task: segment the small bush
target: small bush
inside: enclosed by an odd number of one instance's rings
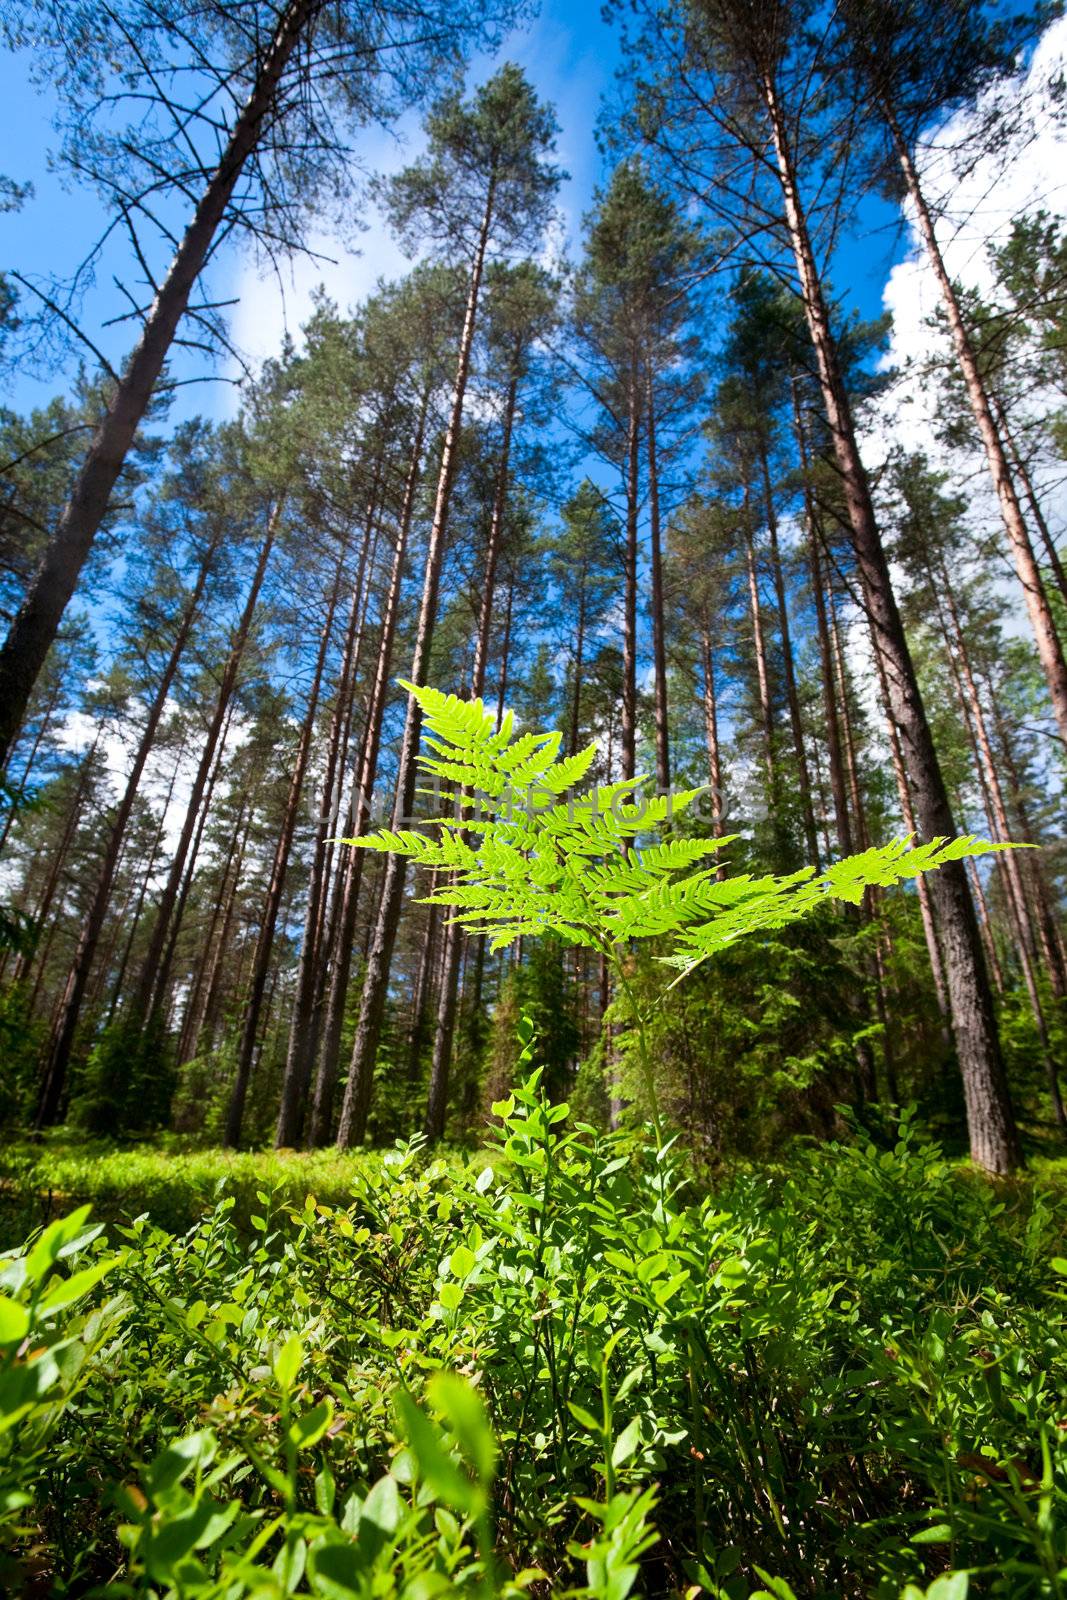
[[[741,1176],[710,1197],[697,1192],[670,1150],[639,1134],[599,1135],[541,1097],[533,1080],[500,1104],[493,1162],[427,1159],[417,1145],[353,1162],[342,1204],[315,1193],[281,1203],[263,1186],[244,1230],[231,1195],[179,1237],[146,1218],[92,1237],[78,1216],[6,1263],[2,1372],[10,1585],[72,1595],[106,1582],[113,1593],[224,1597],[555,1593],[620,1600],[630,1593],[846,1597],[1056,1596],[1067,1557],[1067,1378],[1058,1241],[1065,1207],[1052,1182],[999,1187],[952,1163],[904,1117],[888,1145],[861,1138],[811,1150],[773,1174]]]

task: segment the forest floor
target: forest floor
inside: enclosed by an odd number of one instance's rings
[[[122,1145],[109,1140],[70,1136],[61,1128],[40,1144],[21,1138],[0,1146],[0,1250],[19,1244],[33,1229],[88,1203],[98,1221],[127,1223],[144,1213],[156,1226],[175,1232],[190,1228],[224,1198],[233,1199],[232,1222],[246,1232],[255,1213],[303,1204],[308,1195],[329,1206],[348,1206],[358,1181],[379,1172],[387,1149],[262,1150],[237,1152],[166,1134],[158,1141]],[[1042,1137],[1030,1154],[1027,1172],[1007,1188],[1026,1194],[1032,1189],[1067,1196],[1067,1157],[1048,1154],[1056,1143]],[[452,1164],[482,1167],[492,1159],[491,1151],[443,1147],[436,1154]],[[735,1173],[761,1169],[737,1162]],[[789,1162],[764,1169],[769,1173],[784,1171]],[[969,1170],[968,1162],[959,1161],[961,1174]]]
[[[234,1151],[165,1136],[158,1141],[123,1145],[108,1140],[67,1137],[62,1129],[41,1144],[22,1139],[0,1146],[0,1250],[20,1242],[30,1231],[79,1206],[90,1203],[95,1219],[125,1223],[144,1213],[158,1226],[176,1232],[191,1227],[222,1198],[233,1197],[233,1223],[247,1231],[252,1214],[302,1203],[309,1194],[328,1205],[349,1205],[357,1176],[377,1172],[385,1152],[376,1150]]]
[[[1067,1162],[1039,1158],[1021,1178],[993,1184],[934,1145],[904,1116],[892,1143],[855,1139],[796,1150],[773,1168],[746,1168],[696,1186],[682,1157],[638,1136],[566,1133],[551,1106],[517,1090],[487,1151],[237,1154],[165,1143],[124,1149],[64,1138],[0,1149],[0,1219],[7,1247],[54,1219],[25,1255],[0,1266],[0,1428],[13,1447],[0,1456],[0,1589],[45,1595],[181,1593],[190,1600],[315,1594],[329,1600],[462,1594],[474,1600],[521,1600],[535,1567],[575,1600],[706,1594],[718,1600],[962,1600],[984,1595],[1030,1600],[1063,1595],[1067,1566]]]

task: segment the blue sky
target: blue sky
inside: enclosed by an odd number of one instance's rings
[[[555,105],[560,126],[558,160],[570,175],[559,197],[565,234],[572,253],[579,244],[581,219],[605,173],[593,134],[602,96],[610,90],[620,55],[618,35],[589,0],[545,0],[537,19],[509,35],[496,60],[514,59],[524,67],[541,95]],[[32,277],[70,272],[101,227],[101,212],[94,193],[67,183],[48,166],[48,150],[56,144],[51,125],[56,100],[46,87],[30,84],[28,55],[0,55],[0,144],[5,152],[1,171],[18,182],[33,182],[35,192],[21,212],[0,216],[0,263]],[[343,307],[361,299],[381,276],[391,277],[404,269],[403,256],[369,209],[356,258],[325,232],[315,242],[330,262],[296,261],[281,284],[262,277],[250,261],[231,250],[213,268],[212,296],[240,300],[232,315],[236,343],[255,360],[274,352],[286,327],[294,333],[309,309],[311,292],[320,281]],[[889,271],[902,252],[889,207],[868,204],[858,233],[845,242],[838,269],[838,287],[864,316],[878,315]],[[111,274],[129,272],[129,250],[119,247],[100,262],[94,286],[81,305],[82,326],[113,363],[119,362],[135,336],[131,325],[105,326],[122,305]],[[418,117],[409,117],[394,134],[371,133],[361,142],[365,165],[374,169],[400,167],[419,146]],[[6,374],[1,393],[5,402],[23,408],[39,404],[65,386],[62,370],[42,375]],[[231,385],[198,383],[181,391],[175,412],[223,415],[233,410],[236,395]],[[183,364],[181,375],[202,377],[208,370],[200,358]],[[486,76],[494,62],[483,56],[472,62],[472,80]]]

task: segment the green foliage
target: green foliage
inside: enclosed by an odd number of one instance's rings
[[[175,1075],[164,1024],[157,1014],[146,1025],[132,1013],[123,1013],[103,1030],[93,1047],[74,1094],[71,1113],[71,1122],[93,1134],[117,1134],[148,1131],[168,1125]]]
[[[232,1205],[232,1221],[247,1230],[250,1216],[262,1207],[256,1195],[269,1191],[276,1205],[296,1204],[310,1191],[332,1204],[345,1204],[360,1173],[372,1181],[381,1168],[381,1155],[370,1151],[242,1152],[189,1148],[186,1141],[172,1139],[161,1145],[143,1143],[124,1148],[96,1139],[66,1140],[4,1146],[0,1152],[0,1245],[13,1243],[32,1227],[48,1220],[52,1208],[91,1203],[95,1214],[106,1221],[125,1221],[143,1209],[161,1226],[177,1234],[195,1226],[226,1196]]]
[[[735,1600],[758,1594],[870,1598],[971,1593],[1024,1600],[1056,1594],[1067,1552],[1067,1445],[1059,1426],[1066,1373],[1063,1264],[1051,1261],[1065,1214],[1061,1190],[1031,1184],[998,1190],[947,1161],[905,1114],[885,1147],[862,1138],[813,1149],[781,1171],[702,1196],[666,1150],[638,1136],[594,1134],[540,1094],[535,1077],[501,1103],[492,1165],[425,1160],[410,1144],[354,1170],[347,1204],[314,1197],[277,1207],[263,1189],[248,1239],[227,1200],[181,1237],[143,1218],[121,1229],[117,1255],[75,1215],[5,1262],[0,1347],[9,1589],[22,1591],[43,1561],[59,1594],[105,1584],[112,1594],[204,1596],[515,1596],[542,1575],[553,1593],[600,1600],[689,1592]]]
[[[645,843],[691,805],[702,789],[648,797],[640,777],[574,793],[596,756],[595,746],[559,760],[561,734],[516,733],[510,713],[499,728],[481,700],[467,702],[433,689],[404,684],[421,708],[433,755],[420,757],[421,770],[444,784],[444,801],[459,802],[465,815],[435,819],[436,835],[386,830],[346,842],[364,848],[398,853],[451,875],[426,901],[458,907],[456,921],[501,949],[520,937],[550,932],[574,944],[609,952],[633,939],[670,938],[674,945],[664,960],[684,973],[744,936],[783,928],[836,900],[858,905],[869,886],[889,887],[949,862],[1003,848],[972,836],[917,845],[901,839],[841,860],[819,874],[813,866],[783,877],[740,875],[723,881],[706,862],[732,839],[673,838]]]

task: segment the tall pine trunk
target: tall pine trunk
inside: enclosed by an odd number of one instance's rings
[[[330,832],[334,791],[350,699],[358,666],[365,613],[364,585],[375,536],[378,490],[376,476],[355,578],[342,650],[337,693],[327,739],[327,756],[322,788],[322,801],[314,835],[303,933],[275,1139],[276,1147],[293,1147],[299,1143],[303,1130],[308,1092],[317,1041],[314,1023],[315,1000],[319,985],[318,934],[327,860],[327,837]]]
[[[1010,842],[1010,831],[1006,806],[984,712],[973,673],[970,656],[948,574],[942,562],[937,580],[930,574],[932,594],[939,617],[959,701],[986,802],[991,834],[997,842]],[[1039,1041],[1055,1119],[1061,1131],[1067,1129],[1067,1122],[1052,1045],[1035,972],[1036,949],[1019,858],[1011,849],[997,859],[1003,875],[1010,918],[1015,928],[1018,960]],[[941,599],[943,594],[949,621],[945,620]]]
[[[227,1114],[225,1144],[234,1149],[240,1142],[244,1109],[258,1036],[277,921],[282,902],[295,829],[303,791],[325,665],[329,649],[348,547],[343,543],[330,595],[289,784],[282,825],[276,844],[266,898],[255,949],[235,1068],[234,1082]]]
[[[377,776],[384,715],[389,692],[406,557],[423,462],[423,448],[432,387],[428,380],[422,394],[418,420],[409,458],[401,512],[380,628],[378,654],[371,688],[351,810],[351,827],[356,836],[366,832],[371,822],[370,807]],[[339,890],[334,933],[327,939],[331,961],[319,1059],[312,1094],[309,1142],[316,1147],[330,1138],[352,956],[352,947],[365,852],[350,848]]]
[[[996,425],[986,387],[977,361],[955,289],[941,253],[932,218],[912,156],[891,108],[884,107],[909,196],[913,204],[930,263],[940,288],[961,373],[985,454],[1032,626],[1061,738],[1067,743],[1067,665],[1048,598],[1020,506],[1004,444]]]
[[[805,744],[787,602],[780,554],[778,520],[775,508],[766,448],[761,442],[760,463],[770,550],[770,560],[782,646],[784,676],[792,739],[797,769],[798,787],[805,841],[812,864],[819,865],[818,841],[812,799],[811,785]]]
[[[660,491],[655,427],[654,388],[650,361],[646,390],[647,424],[647,441],[646,446],[650,519],[650,545],[652,632],[654,675],[654,715],[657,783],[661,792],[666,793],[670,786],[669,723],[663,579]]]
[[[283,74],[306,26],[322,6],[322,0],[290,0],[258,67],[255,84],[240,113],[147,316],[143,332],[115,388],[110,404],[98,427],[38,571],[0,651],[0,768],[4,763],[95,536],[108,509],[111,494],[149,404],[195,284],[204,267],[243,168],[260,139]]]
[[[211,720],[205,734],[201,758],[192,784],[185,818],[167,880],[159,899],[150,942],[132,1003],[137,1014],[146,1021],[161,998],[159,983],[174,910],[179,895],[189,851],[237,680],[237,675],[246,646],[282,510],[280,499],[272,509],[252,580],[224,668]]]
[[[921,874],[915,879],[921,919],[940,1022],[942,1040],[947,1050],[952,1050],[953,1043],[950,1010],[941,949],[926,874]],[[904,762],[897,728],[892,716],[884,665],[880,654],[875,647],[874,655],[879,682],[880,694],[889,740],[891,758],[903,822],[909,836],[916,836],[918,831],[908,776]]]
[[[484,691],[496,590],[498,562],[507,502],[512,436],[517,399],[519,351],[516,347],[511,379],[507,391],[500,459],[498,464],[486,557],[476,645],[471,682],[471,698],[481,698]],[[440,1139],[444,1132],[458,999],[458,979],[463,937],[459,926],[453,922],[446,927],[437,1029],[435,1034],[425,1126],[427,1137],[432,1140]]]
[[[632,359],[627,395],[627,424],[625,458],[625,483],[626,509],[624,550],[623,669],[620,745],[621,775],[623,779],[634,778],[636,771],[637,704],[637,602],[640,409],[637,392],[636,360]]]
[[[789,232],[837,466],[870,623],[885,665],[892,711],[914,787],[917,817],[926,838],[955,834],[953,816],[893,588],[888,563],[875,518],[869,483],[860,455],[847,392],[793,166],[787,123],[772,75],[766,75],[762,85]],[[999,1174],[1016,1170],[1022,1159],[976,918],[963,865],[951,862],[930,879],[943,946],[946,977],[964,1091],[971,1156],[978,1165]]]
[[[448,425],[443,447],[426,560],[410,680],[420,686],[424,685],[437,614],[438,596],[467,385],[484,268],[495,203],[495,183],[490,181],[470,276]],[[337,1144],[343,1148],[362,1141],[365,1133],[392,961],[403,898],[406,862],[400,855],[388,854],[378,912],[368,959],[349,1073],[339,1121]],[[399,826],[411,815],[417,779],[416,760],[422,720],[416,701],[409,698],[398,767],[393,826]]]
[[[778,785],[774,744],[774,729],[765,637],[764,632],[756,560],[751,521],[748,489],[746,484],[742,513],[742,533],[744,545],[747,587],[755,657],[761,729],[769,788],[773,804],[777,810]]]

